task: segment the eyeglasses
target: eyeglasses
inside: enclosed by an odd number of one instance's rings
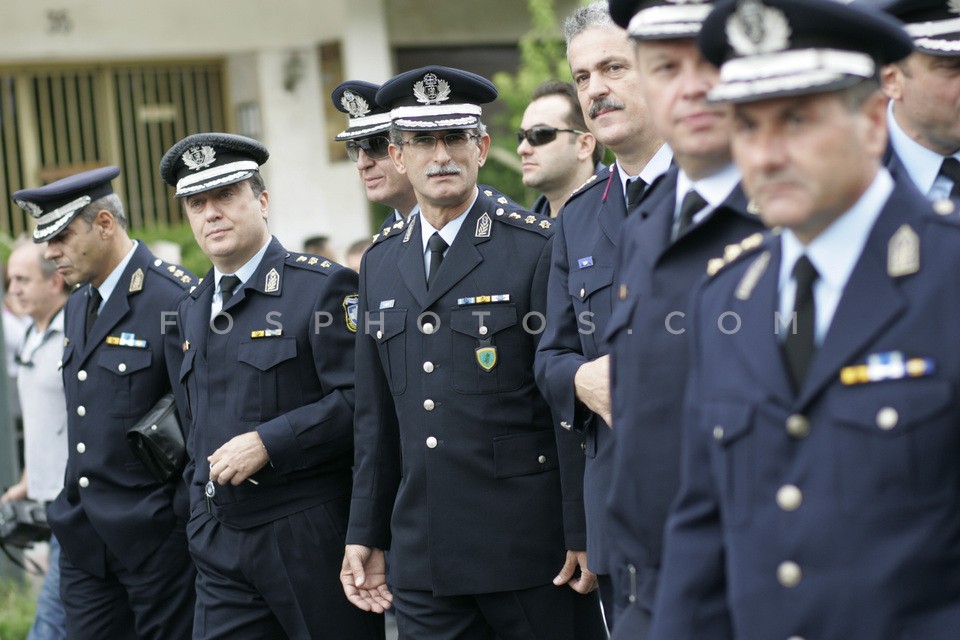
[[[516,133],[517,143],[521,144],[524,140],[528,141],[530,145],[536,147],[551,142],[555,140],[559,132],[568,132],[578,134],[584,134],[585,132],[580,130],[542,126],[535,126],[527,130],[519,129]]]
[[[454,151],[463,150],[471,140],[479,140],[480,136],[476,134],[465,132],[456,132],[440,136],[418,135],[402,142],[402,144],[418,151],[431,151],[436,148],[438,140],[442,139],[447,149]]]
[[[345,143],[348,157],[353,162],[358,161],[360,149],[371,159],[378,160],[387,157],[390,142],[388,138],[383,136],[374,136],[369,138],[354,140],[349,140]]]

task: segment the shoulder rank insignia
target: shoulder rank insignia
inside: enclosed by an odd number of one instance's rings
[[[508,217],[512,219],[521,219],[522,217],[521,215],[515,212],[511,212]]]
[[[498,199],[497,197],[497,202],[501,204],[508,204],[509,201],[508,201],[506,197],[502,196],[501,195]]]
[[[187,275],[184,275],[179,278],[181,282],[185,284],[189,284],[191,281],[191,277]]]
[[[380,238],[380,234],[379,233],[372,235],[372,240],[370,241],[374,243]]]
[[[144,279],[144,271],[139,267],[132,275],[128,290],[129,293],[134,293],[142,291]]]
[[[498,360],[496,347],[489,346],[491,347],[480,347],[476,348],[476,360],[481,369],[485,371],[491,371],[496,365]]]
[[[487,197],[491,197],[493,196],[493,192],[491,190],[487,189],[483,192]]]
[[[266,293],[270,293],[278,291],[280,287],[280,276],[276,269],[272,268],[266,275],[265,280],[264,290]]]
[[[306,262],[308,259],[305,255],[301,255],[297,257],[296,262]]]
[[[395,222],[392,228],[398,230],[399,230],[403,229],[405,222],[402,220]]]
[[[550,228],[551,224],[549,221],[544,220],[539,223],[539,226],[544,229]]]
[[[315,257],[312,257],[308,259],[307,263],[312,266],[313,265],[317,264],[319,262],[319,258]]]
[[[907,224],[903,224],[893,235],[888,244],[888,257],[887,268],[889,277],[898,277],[912,274],[918,272],[920,267],[920,254],[919,239],[915,231]]]
[[[392,228],[391,226],[386,226],[381,232],[381,236],[383,237],[387,237],[390,233]]]
[[[353,333],[357,333],[358,306],[359,298],[358,294],[349,294],[343,300],[342,305],[345,316],[345,323],[348,330]]]
[[[573,194],[577,193],[593,182],[599,177],[596,173],[592,175],[583,183],[572,192]]]
[[[747,205],[747,213],[754,215],[759,215],[760,213],[759,205],[757,203],[755,199],[750,199]]]
[[[751,297],[752,293],[760,279],[765,272],[771,260],[771,255],[770,251],[764,251],[758,258],[753,261],[744,274],[740,281],[734,294],[738,299],[746,301]]]
[[[331,262],[327,260],[325,260],[319,265],[323,268],[328,268],[332,266]]]
[[[175,273],[175,272],[177,269],[175,265],[170,265],[167,267],[167,271],[172,274]]]
[[[475,233],[475,237],[480,238],[488,238],[490,237],[492,221],[488,213],[484,212],[480,217],[477,222]]]
[[[536,217],[533,215],[528,215],[524,220],[526,224],[532,224],[536,221]]]

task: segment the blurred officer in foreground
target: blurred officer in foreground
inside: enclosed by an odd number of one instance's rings
[[[391,158],[414,185],[421,211],[409,226],[386,226],[362,260],[360,294],[360,331],[357,347],[357,401],[354,493],[341,579],[349,599],[360,608],[380,612],[394,605],[401,638],[591,639],[605,637],[598,602],[590,573],[570,579],[570,585],[552,582],[565,561],[573,575],[577,556],[564,542],[565,506],[561,502],[558,454],[573,455],[572,447],[559,453],[547,406],[533,381],[533,355],[543,321],[553,225],[548,219],[506,206],[476,187],[477,172],[486,160],[490,140],[480,119],[481,105],[496,99],[496,88],[486,79],[460,70],[431,66],[404,73],[387,82],[376,95],[380,105],[392,107]],[[384,549],[390,549],[390,586],[385,582]]]
[[[947,197],[960,198],[960,5],[954,0],[895,0],[884,9],[905,23],[906,32],[913,38],[914,51],[905,59],[881,69],[881,78],[884,91],[890,98],[887,119],[890,135],[887,165],[895,172],[905,169],[907,174],[927,197],[934,200]]]
[[[751,234],[758,243],[763,226],[755,213],[749,213],[747,199],[740,186],[740,172],[733,163],[730,150],[732,119],[730,106],[709,104],[706,93],[718,82],[718,70],[700,54],[695,39],[712,4],[698,1],[681,5],[659,0],[615,0],[610,7],[615,21],[626,26],[636,45],[636,62],[652,124],[673,150],[675,164],[625,225],[617,261],[617,296],[607,338],[611,343],[614,435],[614,470],[608,505],[612,572],[615,576],[616,606],[619,614],[614,637],[640,639],[647,637],[661,560],[662,540],[667,513],[679,485],[682,407],[688,368],[688,334],[683,327],[691,291],[704,276],[708,261]]]
[[[610,422],[609,351],[603,340],[613,301],[614,261],[627,211],[636,208],[670,164],[671,154],[651,125],[645,103],[639,89],[633,47],[623,29],[614,24],[604,1],[579,8],[565,21],[568,60],[582,106],[593,135],[616,153],[616,163],[599,171],[570,196],[558,221],[548,295],[548,324],[540,344],[536,364],[537,380],[552,408],[559,440],[573,440],[582,452],[572,465],[561,467],[565,502],[583,503],[586,516],[586,560],[591,572],[596,573],[608,625],[614,623],[613,592],[608,559],[610,542],[604,519],[604,506],[610,486],[613,449]]]
[[[72,639],[134,638],[163,640],[190,638],[193,618],[195,569],[188,553],[184,530],[187,508],[185,488],[179,476],[159,483],[134,454],[125,435],[172,387],[164,347],[163,315],[172,311],[179,296],[196,281],[189,272],[155,258],[143,243],[129,239],[123,204],[110,185],[120,169],[107,167],[70,176],[43,187],[16,192],[12,198],[38,220],[33,241],[47,243],[46,258],[53,261],[68,285],[80,285],[69,298],[65,311],[65,334],[62,367],[68,419],[68,457],[64,489],[48,508],[48,521],[61,546],[61,595],[67,614],[68,636]]]
[[[175,189],[199,246],[214,264],[199,286],[179,304],[178,316],[184,363],[179,371],[191,433],[186,477],[190,488],[189,546],[198,568],[195,638],[325,638],[349,640],[383,638],[383,620],[352,607],[343,596],[337,577],[349,506],[353,452],[353,346],[356,329],[356,273],[321,257],[289,253],[268,231],[269,198],[259,170],[269,152],[257,140],[221,133],[203,133],[186,137],[168,150],[160,163],[161,178]]]
[[[685,325],[691,333],[692,371],[687,396],[681,488],[668,522],[664,560],[651,637],[660,640],[811,638],[944,640],[956,637],[960,616],[960,430],[955,391],[960,383],[958,297],[943,292],[960,266],[960,221],[951,202],[929,203],[906,176],[893,177],[881,164],[885,146],[886,97],[879,91],[878,70],[909,55],[911,40],[892,18],[827,0],[746,0],[718,5],[704,23],[699,43],[704,57],[720,67],[720,82],[708,93],[711,101],[734,103],[733,156],[766,225],[783,229],[754,247],[737,246],[712,266],[713,277],[701,286]]]
[[[335,88],[331,96],[332,102],[337,109],[349,115],[348,128],[337,135],[335,140],[345,142],[348,157],[356,166],[362,180],[368,200],[393,208],[393,212],[383,223],[394,223],[407,220],[410,214],[417,212],[417,202],[413,187],[407,177],[399,173],[389,156],[388,149],[389,145],[390,115],[389,109],[381,107],[376,103],[376,94],[381,85],[361,81],[346,81]]]
[[[21,480],[0,496],[0,502],[23,500],[29,498],[45,504],[55,499],[62,489],[67,456],[67,420],[64,386],[59,364],[63,351],[64,329],[64,307],[69,294],[63,278],[57,271],[56,264],[43,258],[47,246],[24,241],[15,247],[8,260],[7,271],[10,281],[9,293],[32,320],[17,356],[19,366],[17,385],[23,416],[25,465]],[[35,618],[26,640],[56,640],[66,637],[66,614],[60,598],[59,544],[55,535],[50,535],[48,565],[37,600]]]
[[[543,83],[536,88],[523,115],[520,130],[516,132],[524,185],[542,192],[532,208],[533,212],[555,218],[566,201],[575,190],[586,182],[597,169],[605,149],[587,129],[575,87],[569,82],[552,80]]]

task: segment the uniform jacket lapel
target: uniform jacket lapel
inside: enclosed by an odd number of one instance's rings
[[[427,291],[424,261],[424,253],[420,223],[421,215],[417,215],[413,221],[414,227],[410,234],[410,239],[406,242],[401,242],[398,263],[399,272],[406,286],[421,308],[426,308]]]
[[[213,268],[204,276],[203,280],[191,294],[189,305],[184,307],[187,313],[184,323],[184,338],[191,342],[191,349],[195,348],[199,354],[205,354],[207,340],[209,328],[210,313],[215,286],[214,282],[215,278]]]
[[[623,222],[627,214],[626,204],[618,170],[611,167],[606,190],[606,196],[602,201],[598,217],[598,223],[604,234],[614,246],[618,246]]]
[[[451,245],[436,276],[436,280],[426,293],[423,308],[427,308],[439,299],[484,260],[478,246],[488,241],[497,230],[492,223],[492,215],[488,212],[497,210],[494,202],[481,193],[462,225],[454,241]],[[476,237],[477,220],[485,213],[491,218],[490,234],[485,237]],[[420,264],[420,274],[424,273],[423,260]]]
[[[142,291],[129,291],[132,274],[139,268],[145,273],[150,269],[149,262],[151,256],[145,246],[141,242],[135,250],[133,255],[121,275],[114,289],[93,326],[89,336],[84,343],[82,357],[87,358],[95,347],[106,339],[112,329],[126,316],[130,309],[129,297],[135,295],[142,295]]]
[[[809,373],[800,394],[800,402],[809,402],[821,389],[836,380],[842,367],[862,359],[861,353],[892,323],[905,311],[907,304],[896,280],[887,273],[888,244],[892,236],[902,225],[912,223],[913,212],[921,210],[911,199],[911,193],[916,193],[914,188],[906,189],[898,183],[870,233],[866,244],[845,288],[822,345],[814,356]],[[910,181],[906,176],[900,180]]]

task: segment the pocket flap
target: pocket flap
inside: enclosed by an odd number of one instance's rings
[[[489,337],[505,329],[517,325],[517,312],[515,304],[501,305],[471,305],[467,307],[452,309],[451,314],[451,327],[454,331],[480,339]]]
[[[895,435],[926,421],[952,406],[954,394],[950,383],[945,380],[928,378],[896,380],[862,384],[845,387],[836,394],[832,410],[840,422],[880,435]]]
[[[580,270],[570,272],[568,279],[568,289],[571,296],[580,300],[584,300],[596,292],[611,285],[613,280],[613,267],[609,265],[593,265],[595,266]]]
[[[708,434],[722,446],[726,447],[740,439],[750,432],[753,425],[753,406],[746,402],[711,402],[704,405],[701,411],[702,418],[701,423],[708,430]]]
[[[152,351],[148,349],[118,347],[101,350],[97,361],[99,366],[121,376],[126,376],[149,367],[152,361]]]
[[[389,309],[369,312],[369,317],[367,331],[378,343],[382,343],[404,332],[406,327],[406,321],[407,309]]]
[[[558,468],[558,455],[555,434],[551,429],[539,432],[502,436],[494,438],[494,452],[495,478],[503,478],[535,474]]]
[[[296,339],[292,337],[276,337],[272,338],[262,338],[240,343],[238,347],[238,360],[254,367],[262,371],[266,371],[282,362],[296,357],[297,350],[296,345]]]

